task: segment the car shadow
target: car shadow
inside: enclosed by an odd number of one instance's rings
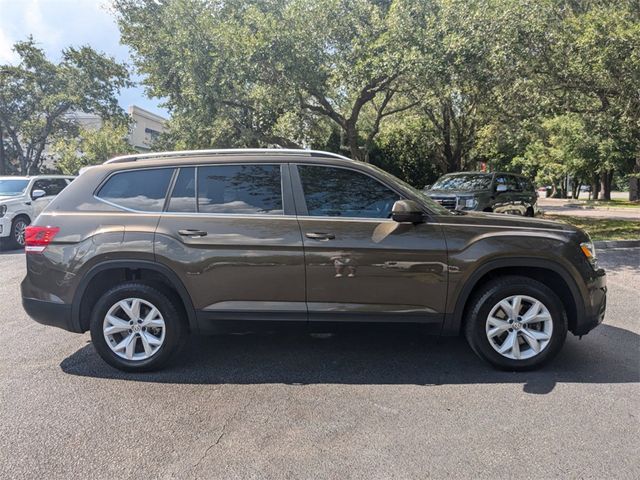
[[[92,345],[88,344],[61,362],[61,369],[67,374],[98,378],[146,382],[185,384],[254,384],[277,383],[292,385],[325,384],[375,384],[382,385],[405,384],[424,385],[521,383],[525,392],[533,394],[547,394],[559,383],[626,383],[639,381],[638,357],[640,336],[627,330],[607,325],[603,325],[581,340],[571,336],[556,359],[539,371],[521,373],[497,371],[478,359],[470,350],[462,338],[441,339],[422,336],[409,332],[394,332],[340,333],[325,339],[301,334],[260,334],[205,337],[191,336],[182,354],[169,366],[161,371],[142,374],[126,374],[110,367],[100,359]]]
[[[0,255],[10,255],[21,254],[25,253],[23,248],[19,249],[9,249],[5,247],[0,247]]]

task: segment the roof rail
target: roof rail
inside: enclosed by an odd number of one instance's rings
[[[115,157],[104,162],[105,164],[131,162],[139,160],[164,157],[171,158],[187,156],[199,156],[223,154],[228,155],[259,154],[296,155],[305,154],[326,157],[338,158],[346,160],[353,160],[335,153],[315,150],[295,149],[261,148],[249,148],[241,149],[220,149],[198,150],[169,151],[127,155]]]

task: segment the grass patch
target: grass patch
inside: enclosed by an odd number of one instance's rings
[[[578,202],[581,205],[593,207],[626,208],[640,208],[640,201],[631,201],[623,199],[613,199],[609,201],[599,200],[582,200]]]
[[[633,240],[640,239],[640,221],[617,219],[596,218],[569,216],[562,216],[545,214],[543,218],[570,224],[580,228],[587,232],[593,240]]]

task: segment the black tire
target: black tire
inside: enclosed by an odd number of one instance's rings
[[[19,249],[25,247],[24,238],[24,228],[30,224],[29,218],[23,215],[20,215],[13,219],[11,227],[10,235],[7,240],[8,245],[10,249]],[[22,235],[19,235],[19,229],[22,229]]]
[[[465,336],[473,351],[480,357],[500,369],[514,371],[522,371],[536,369],[543,365],[557,355],[566,338],[568,326],[567,318],[563,303],[553,291],[541,282],[527,277],[519,276],[506,276],[491,281],[481,287],[471,300],[467,313],[464,329]],[[487,337],[486,328],[487,319],[493,307],[502,300],[513,295],[523,295],[535,298],[540,301],[547,307],[552,319],[552,328],[551,337],[547,345],[537,355],[527,359],[512,359],[504,356],[494,349]]]
[[[528,207],[525,213],[525,216],[528,217],[533,217],[535,216],[534,209],[532,207]]]
[[[173,356],[177,354],[183,345],[188,333],[188,329],[185,322],[180,313],[182,309],[175,298],[168,292],[164,292],[148,284],[137,282],[128,282],[113,287],[100,297],[93,309],[90,321],[90,330],[92,341],[98,353],[106,363],[120,370],[128,372],[141,372],[157,370],[167,364]],[[117,355],[108,345],[103,332],[103,324],[105,316],[111,307],[121,300],[127,298],[139,298],[148,302],[155,306],[161,314],[165,323],[165,335],[164,342],[152,356],[143,360],[128,360]]]

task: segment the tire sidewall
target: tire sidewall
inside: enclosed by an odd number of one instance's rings
[[[90,331],[93,344],[101,357],[112,366],[121,370],[134,372],[155,370],[165,364],[176,351],[181,343],[181,339],[184,334],[184,329],[176,308],[168,297],[158,290],[148,285],[140,283],[127,283],[113,288],[105,293],[98,301],[93,309],[90,321]],[[104,337],[103,328],[104,318],[111,307],[119,301],[128,298],[139,298],[147,301],[154,305],[160,312],[165,322],[165,339],[158,351],[151,357],[144,360],[134,361],[121,358],[116,353],[112,351]]]
[[[546,363],[556,355],[564,343],[567,332],[567,319],[561,300],[549,288],[538,282],[501,282],[489,287],[476,301],[470,320],[471,322],[467,337],[473,348],[480,356],[499,368],[510,370],[526,370],[536,368]],[[553,327],[551,340],[540,354],[528,359],[516,360],[504,357],[493,348],[486,334],[486,322],[489,314],[494,306],[500,301],[512,295],[524,295],[532,297],[542,302],[547,308],[552,317]]]
[[[25,247],[25,243],[20,244],[16,238],[16,228],[19,222],[24,222],[25,228],[29,225],[29,221],[23,216],[18,216],[12,221],[9,242],[11,246],[16,248],[16,249]]]

